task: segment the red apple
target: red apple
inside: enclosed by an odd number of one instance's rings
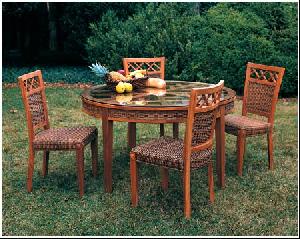
[[[123,70],[118,70],[117,72],[125,76],[125,71]]]

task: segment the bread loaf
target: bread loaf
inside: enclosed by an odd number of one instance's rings
[[[166,82],[163,80],[159,78],[148,78],[148,79],[146,83],[147,88],[148,87],[152,87],[160,89],[165,89],[166,87]]]

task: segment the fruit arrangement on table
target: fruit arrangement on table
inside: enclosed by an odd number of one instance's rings
[[[89,67],[95,74],[106,81],[107,86],[118,93],[122,93],[126,92],[128,93],[135,89],[146,87],[152,87],[161,89],[165,89],[166,85],[165,81],[159,78],[152,78],[148,77],[146,70],[136,70],[125,76],[123,70],[119,70],[118,72],[114,71],[109,71],[107,68],[96,62]]]

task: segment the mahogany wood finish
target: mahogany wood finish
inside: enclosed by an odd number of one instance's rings
[[[82,108],[85,113],[102,120],[104,161],[104,183],[106,192],[112,192],[112,147],[113,129],[112,127],[113,121],[136,123],[153,123],[157,124],[164,123],[186,123],[188,114],[188,108],[191,89],[211,86],[209,84],[197,82],[189,82],[167,81],[167,88],[165,93],[160,90],[146,89],[134,91],[130,97],[131,101],[126,103],[116,101],[117,95],[104,85],[97,86],[87,89],[81,94],[82,104]],[[225,187],[225,150],[224,115],[232,111],[234,106],[235,92],[228,88],[224,87],[218,108],[216,124],[216,137],[217,145],[216,149],[217,155],[217,173],[219,186]],[[135,145],[135,124],[129,124],[128,135],[128,145]],[[162,169],[162,187],[167,190],[167,170]],[[173,137],[178,138],[176,126],[174,126]],[[144,104],[140,105],[135,102],[143,102]],[[150,90],[153,93],[146,93]]]
[[[191,216],[190,189],[190,180],[191,164],[195,165],[195,161],[190,162],[195,159],[192,155],[196,153],[203,152],[206,154],[205,159],[200,157],[200,155],[196,158],[202,162],[196,167],[208,166],[209,199],[213,204],[214,198],[213,182],[212,153],[213,139],[215,126],[222,89],[224,85],[224,81],[221,81],[218,85],[209,87],[197,89],[192,89],[190,99],[188,110],[188,116],[186,124],[186,128],[185,137],[182,150],[181,155],[176,155],[174,159],[168,158],[168,150],[166,151],[165,147],[171,147],[171,151],[176,150],[169,139],[164,143],[163,137],[155,142],[155,140],[151,141],[147,146],[141,145],[133,149],[130,154],[131,170],[131,183],[132,203],[133,207],[137,206],[138,198],[136,161],[150,163],[147,158],[152,157],[156,159],[151,160],[151,164],[160,166],[161,164],[170,165],[170,168],[173,168],[183,171],[184,183],[184,214],[188,220]],[[181,166],[177,168],[178,164],[178,160],[183,160],[183,170]],[[157,144],[158,145],[162,145],[162,147],[152,147]],[[175,138],[174,142],[178,142]],[[167,163],[168,159],[171,161]],[[150,149],[148,145],[151,145]]]
[[[273,152],[273,137],[274,119],[276,104],[278,99],[278,95],[284,74],[286,68],[257,64],[249,62],[246,69],[246,73],[243,102],[242,111],[242,116],[231,115],[225,116],[225,132],[237,136],[237,171],[239,176],[242,176],[243,163],[246,141],[246,137],[267,134],[268,148],[268,153],[269,169],[273,169],[274,165]],[[265,117],[267,122],[255,119],[247,114],[250,113],[264,117]]]
[[[37,69],[37,71],[22,75],[18,79],[26,114],[29,139],[29,156],[28,165],[27,188],[28,193],[32,191],[32,182],[34,167],[35,152],[39,150],[43,150],[42,176],[45,177],[48,172],[48,168],[49,154],[51,150],[75,150],[77,157],[77,165],[78,181],[80,196],[83,196],[84,192],[84,149],[85,145],[91,142],[93,173],[95,177],[97,173],[97,136],[98,138],[97,128],[93,127],[84,127],[82,126],[78,127],[55,129],[50,128],[45,92],[45,87],[41,71]],[[55,138],[52,141],[51,137]]]

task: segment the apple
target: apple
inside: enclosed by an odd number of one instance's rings
[[[118,70],[117,72],[125,76],[125,71],[123,70]]]

